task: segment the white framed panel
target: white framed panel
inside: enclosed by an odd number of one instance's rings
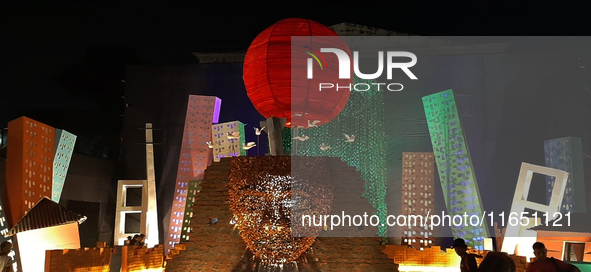
[[[554,214],[560,211],[560,207],[563,199],[568,177],[568,172],[547,167],[522,162],[514,196],[511,208],[509,215],[513,213],[520,217],[526,208],[544,213],[548,212],[548,221],[555,219]],[[501,251],[511,254],[515,254],[515,249],[518,244],[520,248],[530,248],[533,244],[533,239],[521,239],[525,236],[531,236],[536,237],[535,231],[529,231],[525,230],[518,224],[514,226],[508,223],[506,219],[506,229]],[[532,179],[534,173],[555,177],[555,182],[553,187],[549,204],[545,205],[533,202],[527,200]],[[530,228],[535,226],[527,226]]]

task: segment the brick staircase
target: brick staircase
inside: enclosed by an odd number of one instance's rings
[[[185,250],[180,251],[167,262],[166,271],[186,272],[191,271],[241,271],[241,256],[245,253],[246,245],[242,238],[230,223],[232,216],[228,203],[229,196],[227,186],[230,169],[231,158],[222,158],[220,162],[215,162],[205,170],[204,177],[201,183],[201,192],[196,195],[196,203],[193,207],[194,217],[189,225],[192,229],[189,240],[178,245]],[[218,218],[218,223],[211,224],[211,218]]]

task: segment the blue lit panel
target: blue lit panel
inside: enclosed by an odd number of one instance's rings
[[[582,143],[581,138],[571,137],[553,139],[544,141],[545,161],[545,166],[565,171],[569,173],[569,175],[562,203],[560,208],[562,213],[582,213],[586,212],[585,188],[583,164],[583,160]],[[546,176],[546,189],[547,203],[549,202],[554,184],[554,178],[550,176]]]
[[[55,132],[56,133],[55,140],[56,145],[53,166],[53,171],[52,194],[52,200],[58,203],[60,199],[69,166],[71,159],[77,136],[64,130],[56,129]]]
[[[470,154],[456,104],[452,89],[423,97],[423,102],[437,167],[448,212],[451,217],[456,215],[463,216],[465,212],[468,216],[475,215],[482,219],[483,208]],[[484,238],[489,237],[486,218],[481,226],[461,225],[451,227],[453,236],[457,238],[464,238],[472,248],[483,250]]]

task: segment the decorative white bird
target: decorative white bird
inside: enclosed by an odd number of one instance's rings
[[[297,140],[304,142],[303,141],[309,140],[308,139],[310,138],[306,135],[301,134],[303,135],[302,136],[298,136],[291,138]]]
[[[300,117],[304,115],[301,113],[294,113],[295,116]]]
[[[322,121],[320,120],[315,120],[311,122],[311,120],[308,120],[308,127],[319,127],[316,125]]]
[[[255,128],[255,133],[257,136],[261,135],[261,132],[265,130],[266,127],[265,126],[260,129],[255,127],[254,130]]]
[[[253,142],[247,142],[249,143],[244,143],[242,148],[245,150],[248,150],[257,145]]]
[[[350,136],[346,134],[343,135],[346,137],[345,143],[346,142],[354,142],[355,140],[355,135],[352,135]]]
[[[230,139],[238,139],[240,137],[240,133],[238,132],[231,132],[233,133],[227,132],[227,138]]]
[[[210,149],[211,147],[211,149],[215,147],[217,145],[210,143],[212,142],[207,141],[206,144],[207,144]]]
[[[320,148],[323,152],[324,151],[331,149],[331,147],[326,145],[324,144],[326,143],[322,143],[320,146]]]

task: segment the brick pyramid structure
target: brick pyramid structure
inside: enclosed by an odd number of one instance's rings
[[[231,162],[232,158],[222,158],[220,162],[215,162],[205,170],[205,176],[201,183],[201,192],[197,194],[190,226],[189,241],[180,243],[172,250],[166,265],[166,272],[207,271],[255,271],[256,264],[252,264],[252,254],[238,232],[230,222],[232,218],[232,214],[229,208],[229,197],[227,185],[229,178]],[[367,237],[377,233],[377,227],[366,227],[362,229],[355,227],[344,228],[338,230],[341,236],[350,237],[319,237],[309,250],[298,259],[297,269],[285,267],[282,271],[316,272],[325,271],[397,271],[397,265],[382,252],[383,248],[380,244],[381,237]],[[362,193],[364,182],[361,178],[360,173],[337,158],[327,158],[335,185],[333,211],[355,206],[355,210],[345,210],[349,215],[370,213],[376,210],[361,196],[350,194],[356,191]],[[212,224],[214,217],[218,221]]]

